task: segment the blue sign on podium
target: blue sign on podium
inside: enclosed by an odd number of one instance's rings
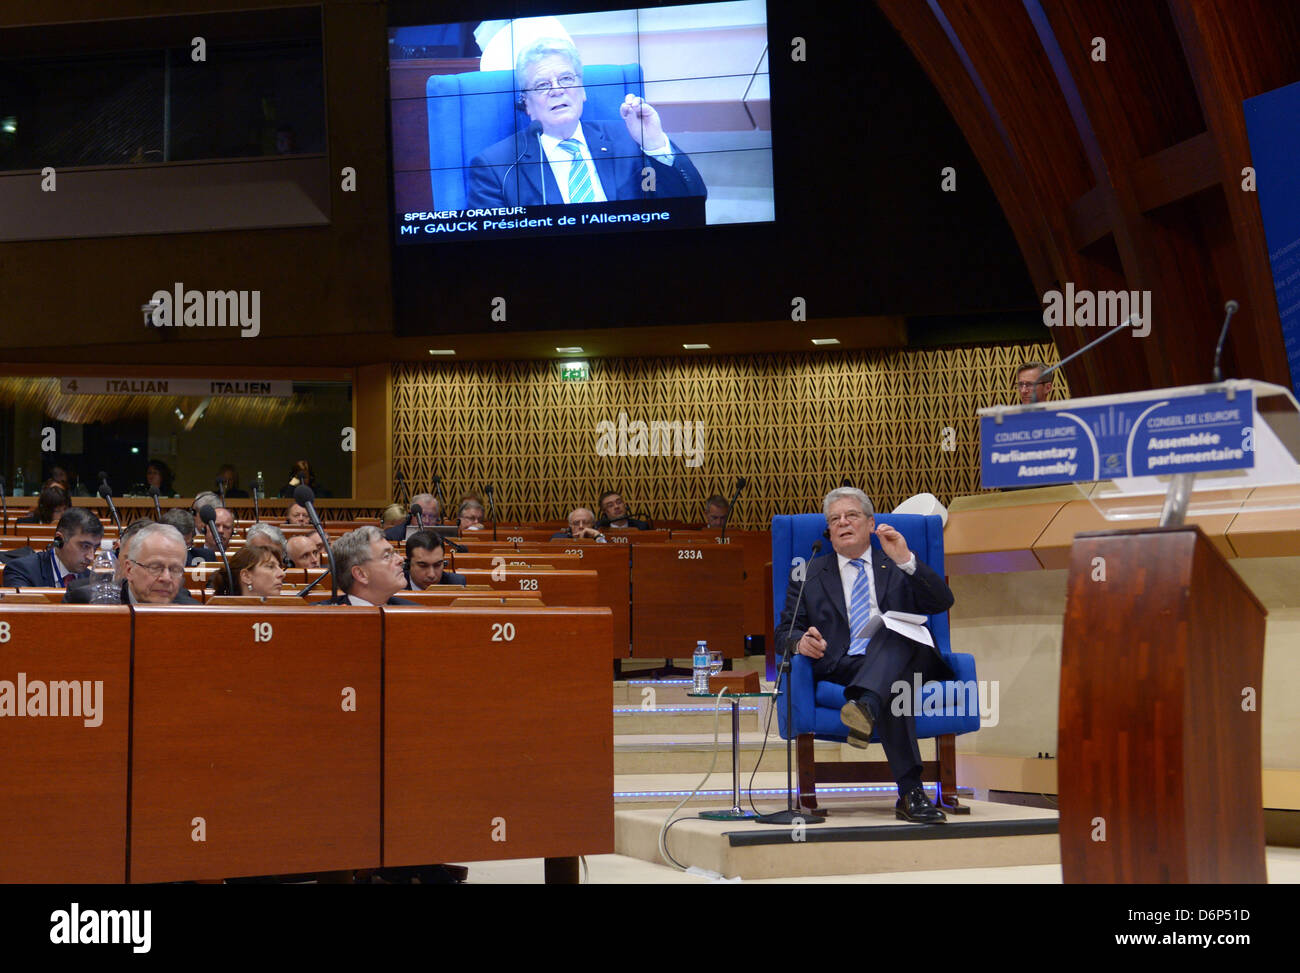
[[[1254,466],[1253,423],[1253,397],[1250,390],[1214,391],[1190,395],[1168,395],[1157,392],[1091,406],[1084,400],[980,415],[982,483],[983,488],[1029,487],[1098,480],[1246,469]]]

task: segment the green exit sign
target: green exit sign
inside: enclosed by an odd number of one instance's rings
[[[568,361],[560,364],[562,382],[582,382],[590,379],[590,368],[588,363],[584,361]]]

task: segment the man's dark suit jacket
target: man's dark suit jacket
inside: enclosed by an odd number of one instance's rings
[[[627,529],[648,530],[652,529],[649,523],[631,518],[627,519],[626,527],[622,528],[614,527],[606,518],[602,517],[595,525],[598,529]]]
[[[211,549],[202,546],[190,548],[187,552],[187,564],[193,564],[197,558],[205,562],[215,562],[219,561],[219,555]]]
[[[333,598],[317,603],[322,606],[329,606],[350,605],[347,594],[341,594]],[[392,606],[403,605],[414,606],[418,606],[417,602],[412,601],[394,596],[389,599],[386,604]]]
[[[809,627],[816,627],[828,644],[822,659],[812,660],[814,675],[820,679],[828,676],[848,650],[850,642],[849,622],[837,557],[833,551],[809,562],[806,569],[806,582],[798,614],[794,617],[791,641],[797,642]],[[881,612],[894,611],[929,615],[946,611],[954,602],[954,596],[942,578],[917,557],[915,573],[910,576],[874,545],[863,557],[871,559],[878,607]],[[872,652],[878,639],[889,639],[907,642],[923,652],[921,672],[924,680],[956,678],[951,667],[938,651],[907,640],[901,635],[883,627],[872,638],[867,651]],[[793,579],[788,586],[785,608],[777,630],[778,650],[784,652],[786,632],[790,630],[792,615],[799,591],[799,582]]]
[[[10,561],[4,568],[4,584],[8,587],[57,587],[58,583],[55,579],[49,551],[41,551]],[[83,578],[88,577],[88,571],[74,577]]]
[[[674,157],[672,166],[666,166],[652,156],[646,155],[632,138],[623,120],[607,121],[582,119],[581,125],[607,200],[628,200],[707,196],[705,184],[688,156],[669,140]],[[535,127],[530,127],[496,143],[471,160],[468,204],[469,209],[541,204],[564,205],[564,200],[544,152]],[[655,172],[655,193],[642,192],[642,170],[648,163]]]
[[[91,604],[91,586],[88,582],[68,587],[65,593],[64,603],[79,604]],[[183,585],[178,591],[170,604],[200,604]],[[123,581],[121,591],[121,604],[130,604],[128,592],[128,582]]]
[[[463,575],[453,572],[444,570],[438,583],[440,585],[454,585],[464,587],[467,583],[467,579]],[[407,590],[423,590],[413,588],[411,579],[408,572],[407,577]]]

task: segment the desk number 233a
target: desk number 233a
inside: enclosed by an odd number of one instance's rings
[[[272,639],[273,631],[271,623],[267,622],[252,623],[252,628],[255,642],[270,642]]]

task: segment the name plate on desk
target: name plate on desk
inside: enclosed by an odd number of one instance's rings
[[[981,411],[981,468],[983,488],[1031,487],[1096,480],[1247,469],[1255,466],[1253,396],[1250,390],[1217,390],[1186,395],[1167,390],[1089,400]]]

